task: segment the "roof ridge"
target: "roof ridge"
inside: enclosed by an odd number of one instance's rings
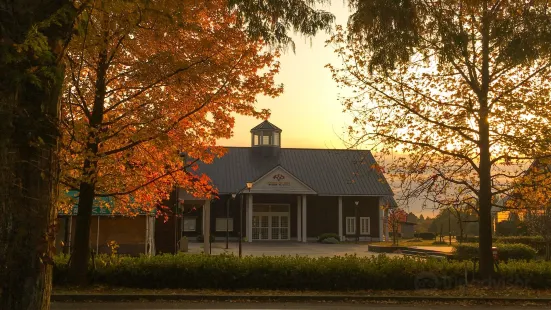
[[[308,148],[290,147],[282,147],[279,149],[284,150],[314,150],[333,151],[356,151],[371,152],[371,150],[348,149],[334,149],[314,148]],[[220,147],[229,148],[238,148],[253,149],[253,147],[247,146],[222,146]]]

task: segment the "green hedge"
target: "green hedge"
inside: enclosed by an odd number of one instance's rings
[[[424,240],[435,240],[436,238],[436,234],[429,232],[424,232],[420,233],[417,233],[413,235],[417,238],[420,238]]]
[[[529,246],[535,249],[540,254],[545,252],[545,243],[544,239],[540,236],[506,236],[502,237],[493,237],[493,243],[498,244],[524,244]],[[461,242],[472,243],[478,243],[480,238],[475,236],[473,237],[466,237],[468,238],[463,237]]]
[[[499,260],[507,261],[510,260],[532,260],[536,258],[536,250],[524,244],[494,244],[498,249],[498,254]],[[477,258],[479,255],[479,248],[478,244],[463,244],[461,245],[456,245],[454,248],[454,256],[460,260]]]
[[[299,290],[340,290],[385,289],[408,290],[415,289],[415,279],[419,274],[431,272],[439,276],[464,278],[464,264],[456,262],[441,262],[434,260],[422,260],[408,257],[398,258],[390,258],[383,255],[364,258],[354,256],[313,258],[300,256],[258,257],[245,257],[241,259],[232,255],[200,255],[186,254],[174,255],[166,254],[152,257],[131,257],[109,258],[101,256],[96,259],[96,270],[90,272],[90,278],[94,284],[103,285],[153,289],[168,288],[207,289],[276,289]],[[66,285],[68,277],[67,257],[57,257],[54,272],[54,285]]]
[[[324,241],[324,240],[329,238],[333,238],[337,240],[340,240],[340,236],[338,234],[334,233],[324,233],[319,236],[317,241],[320,242]]]
[[[496,243],[520,243],[529,245],[532,243],[537,243],[544,242],[544,239],[540,236],[507,236],[497,237],[493,236],[493,242]],[[470,237],[458,237],[458,241],[460,238],[463,242],[472,243],[478,243],[479,241],[479,237],[477,236],[474,236]]]
[[[411,290],[419,288],[419,280],[426,276],[429,280],[435,280],[439,287],[452,287],[463,283],[465,275],[465,267],[468,271],[468,277],[471,282],[473,266],[472,262],[442,261],[409,257],[388,257],[384,255],[363,258],[354,256],[313,258],[296,256],[264,257],[245,257],[241,259],[232,255],[202,255],[184,254],[174,255],[166,254],[152,257],[117,257],[99,256],[96,260],[96,270],[89,273],[91,281],[98,285],[153,289],[170,288],[195,289],[262,289],[285,290],[384,290]],[[500,274],[494,278],[507,283],[539,288],[551,288],[551,263],[537,262],[512,261],[500,265]],[[54,276],[54,286],[66,286],[68,277],[67,257],[62,256],[55,259]]]

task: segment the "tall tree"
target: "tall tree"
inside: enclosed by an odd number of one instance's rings
[[[408,192],[415,196],[424,191],[427,198],[444,207],[467,203],[477,209],[479,219],[480,253],[480,271],[483,277],[491,277],[493,272],[491,208],[497,194],[508,191],[512,181],[520,172],[524,161],[550,155],[551,109],[548,103],[551,73],[550,69],[551,17],[548,3],[544,1],[482,0],[470,1],[444,0],[409,0],[395,1],[374,0],[370,1],[352,1],[351,5],[356,11],[350,18],[347,30],[340,29],[331,41],[342,59],[342,67],[330,66],[335,79],[339,84],[353,88],[356,94],[344,100],[345,109],[355,114],[355,126],[350,126],[357,143],[367,143],[387,154],[393,149],[408,155],[393,162],[387,169],[405,184],[414,184]]]
[[[274,76],[278,72],[277,51],[263,53],[263,43],[247,36],[246,32],[236,25],[237,15],[228,9],[226,0],[195,1],[133,2],[109,0],[100,2],[86,10],[87,22],[84,34],[73,40],[69,48],[66,93],[63,101],[64,105],[63,182],[70,189],[79,189],[78,210],[75,232],[75,244],[71,262],[71,271],[75,281],[84,283],[88,268],[90,248],[89,236],[93,204],[96,197],[114,197],[114,206],[118,211],[127,212],[135,206],[149,211],[168,198],[175,185],[208,198],[213,192],[206,175],[196,175],[193,170],[196,161],[210,162],[213,158],[223,154],[223,150],[216,146],[217,139],[231,137],[235,113],[265,118],[269,112],[255,110],[256,95],[277,96],[284,90],[274,83]],[[193,157],[193,161],[181,159],[181,152]]]
[[[55,201],[57,194],[58,162],[57,163],[59,97],[63,81],[64,68],[61,60],[67,43],[71,37],[74,22],[79,10],[71,1],[52,0],[48,1],[0,1],[0,287],[0,309],[48,309],[50,296],[55,214]]]
[[[64,74],[64,67],[61,60],[73,33],[73,26],[83,10],[90,1],[44,0],[11,1],[0,0],[0,117],[2,121],[0,125],[0,217],[0,309],[48,309],[51,267],[45,263],[51,254],[51,237],[52,221],[55,215],[55,196],[57,192],[58,156],[58,128],[59,102]],[[313,8],[314,1],[299,0],[291,2],[278,0],[262,6],[252,6],[250,1],[236,0],[228,5],[239,10],[240,20],[253,38],[265,38],[268,43],[285,45],[291,42],[287,32],[292,29],[309,36],[320,30],[328,30],[334,17],[329,13]]]

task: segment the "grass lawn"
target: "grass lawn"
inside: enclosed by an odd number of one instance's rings
[[[450,246],[448,242],[444,244],[434,244],[435,240],[426,240],[418,241],[414,239],[402,239],[404,240],[399,240],[398,245],[401,246],[441,246],[445,247]],[[377,242],[371,243],[372,245],[383,246],[390,246],[394,245],[392,241],[387,241],[383,242]],[[455,243],[453,239],[452,241],[452,245],[456,244]]]

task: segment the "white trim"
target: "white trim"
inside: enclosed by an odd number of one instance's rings
[[[356,233],[356,218],[354,217],[346,217],[345,220],[346,224],[345,227],[346,231],[346,235],[355,235]]]
[[[344,239],[343,232],[343,223],[342,204],[342,196],[339,196],[338,199],[338,232],[340,240],[341,241],[345,240]]]
[[[290,210],[290,205],[288,204],[274,203],[276,204],[264,203],[259,204],[253,204],[253,217],[262,217],[264,216],[268,218],[268,227],[258,227],[261,228],[267,228],[268,233],[266,239],[253,239],[260,241],[272,241],[270,240],[279,241],[285,241],[291,239],[291,235]],[[282,228],[281,225],[281,217],[287,217],[287,227],[283,227],[287,230],[287,238],[283,239],[282,238],[274,239],[272,236],[273,228]],[[254,211],[254,207],[259,205],[274,206],[286,206],[286,211]],[[279,226],[272,227],[273,221],[273,217],[279,217]],[[258,231],[258,232],[260,236],[260,231]],[[259,225],[261,223],[259,220]],[[281,229],[279,231],[281,234]],[[251,237],[254,233],[253,231]]]
[[[360,222],[360,235],[370,235],[370,217],[361,217],[359,218]],[[365,231],[365,221],[367,221],[367,231]]]
[[[307,232],[307,197],[304,195],[302,195],[302,207],[301,205],[302,213],[302,242],[307,242],[307,237],[308,239]]]
[[[318,194],[311,187],[306,184],[293,174],[281,166],[279,165],[269,171],[255,180],[254,179],[253,185],[250,191],[252,193],[259,193],[280,194]],[[280,170],[295,179],[301,186],[305,187],[305,190],[286,190],[288,191],[281,190],[275,191],[277,190],[271,190],[261,189],[255,188],[255,184],[261,181],[268,176],[272,174],[279,170]]]
[[[384,232],[383,230],[384,224],[384,216],[382,207],[379,205],[378,215],[379,217],[379,234],[378,238],[381,240],[382,240]]]
[[[302,212],[301,207],[301,203],[302,199],[301,196],[297,196],[297,241],[300,242],[301,242],[302,238],[302,234],[301,215]]]
[[[389,233],[388,216],[388,209],[387,207],[384,211],[384,222],[385,226],[384,232],[385,230],[385,241],[389,241],[390,240]]]

